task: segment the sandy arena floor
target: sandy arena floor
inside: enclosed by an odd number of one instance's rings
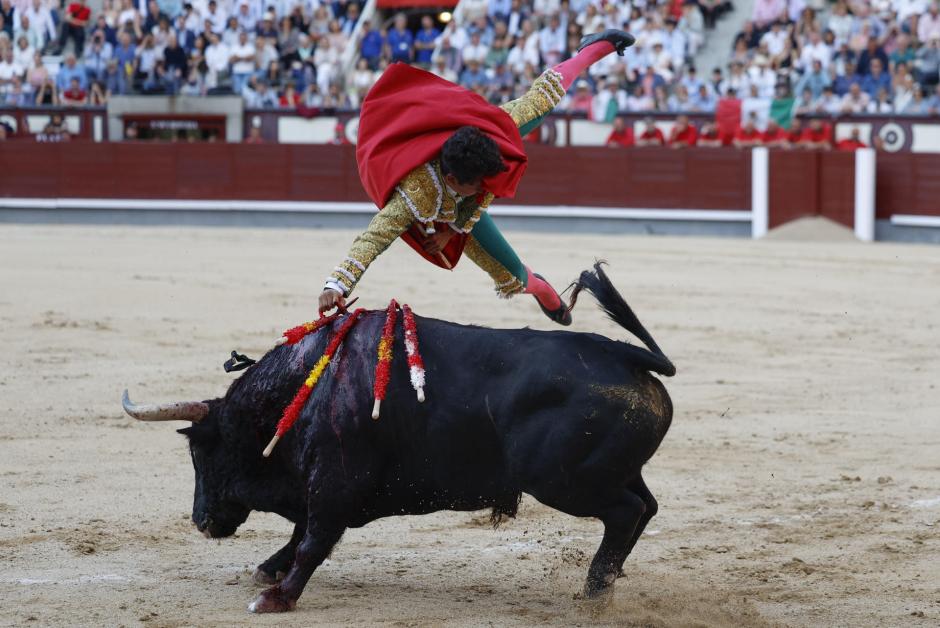
[[[232,379],[220,366],[234,347],[257,358],[285,328],[312,317],[323,276],[344,254],[353,232],[204,229],[1,226],[0,231],[0,588],[1,625],[306,626],[316,624],[718,626],[938,626],[940,614],[940,248],[919,246],[509,234],[525,260],[562,286],[598,257],[607,258],[615,282],[680,370],[667,384],[677,407],[672,430],[644,474],[661,507],[630,559],[608,607],[574,600],[600,538],[600,523],[567,517],[526,498],[519,517],[493,532],[481,517],[462,512],[390,519],[350,532],[312,580],[293,615],[254,617],[244,609],[259,590],[249,573],[288,538],[291,525],[273,516],[253,515],[235,538],[207,542],[189,523],[194,476],[184,440],[168,424],[138,424],[121,413],[120,392],[126,386],[138,402],[221,396]],[[383,307],[391,296],[410,303],[419,314],[498,326],[550,326],[527,296],[507,303],[494,298],[487,278],[466,260],[453,275],[425,264],[398,243],[367,274],[358,291],[366,307]],[[585,296],[577,308],[575,329],[625,337]]]

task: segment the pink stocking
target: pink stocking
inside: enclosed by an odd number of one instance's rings
[[[557,293],[547,281],[537,276],[526,266],[527,276],[527,284],[525,289],[525,293],[533,295],[543,307],[549,310],[557,310],[561,305],[561,301]]]
[[[581,72],[602,58],[615,51],[615,47],[612,43],[605,41],[598,41],[583,49],[573,57],[551,68],[561,74],[563,87],[567,91]]]

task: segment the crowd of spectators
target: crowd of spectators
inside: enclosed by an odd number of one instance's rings
[[[670,125],[669,134],[663,133],[653,118],[645,118],[638,134],[620,117],[614,118],[612,131],[607,137],[606,146],[614,148],[638,146],[668,147],[678,149],[696,146],[703,147],[727,147],[745,148],[761,146],[786,149],[843,150],[850,151],[869,146],[861,139],[859,129],[855,126],[849,131],[849,136],[836,140],[833,134],[833,125],[820,118],[812,118],[805,122],[799,117],[790,121],[789,128],[785,128],[771,118],[763,129],[758,128],[756,116],[751,115],[742,124],[736,125],[733,131],[723,130],[717,122],[709,121],[698,127],[684,114],[680,114]],[[883,143],[876,136],[873,141],[874,148],[883,149]]]
[[[729,0],[462,0],[458,18],[442,24],[426,14],[413,31],[403,14],[380,24],[360,23],[361,5],[355,0],[103,0],[103,10],[93,14],[82,0],[0,0],[0,103],[8,105],[47,104],[65,105],[102,104],[113,94],[154,93],[198,95],[232,93],[244,96],[248,108],[355,108],[389,62],[410,62],[471,89],[497,105],[522,95],[541,71],[571,56],[583,36],[611,27],[631,31],[638,40],[621,58],[612,54],[582,73],[560,107],[608,123],[621,114],[659,111],[713,113],[723,99],[739,102],[742,122],[753,117],[756,128],[763,133],[772,119],[786,130],[794,116],[804,114],[940,114],[940,7],[937,0],[823,0],[756,0],[752,14],[736,37],[726,65],[701,75],[693,63],[715,22],[734,9]],[[357,64],[343,73],[342,56],[357,25],[361,27]]]

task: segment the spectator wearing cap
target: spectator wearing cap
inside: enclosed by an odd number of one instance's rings
[[[870,66],[870,72],[862,78],[860,86],[871,98],[875,98],[878,92],[883,89],[887,91],[891,89],[891,77],[884,70],[884,66],[879,58],[872,58]]]
[[[412,33],[407,28],[407,20],[404,14],[398,13],[394,19],[394,28],[388,32],[387,41],[389,49],[389,56],[392,62],[399,61],[407,63],[411,62],[413,55],[413,45],[414,41]]]
[[[739,126],[733,137],[732,144],[738,148],[746,148],[760,145],[762,140],[762,135],[757,126],[756,116],[752,113],[746,120],[744,124]]]
[[[858,127],[852,127],[849,138],[844,138],[836,143],[836,149],[842,151],[854,151],[861,148],[866,148],[867,146],[860,138],[860,131]]]
[[[694,125],[690,123],[688,116],[683,114],[678,116],[676,122],[671,129],[667,144],[673,148],[683,148],[697,145],[697,130]]]
[[[849,91],[842,97],[841,110],[842,113],[855,114],[862,113],[867,110],[867,107],[870,100],[869,94],[862,90],[858,81],[851,84]]]
[[[665,138],[661,130],[657,127],[653,118],[647,117],[644,121],[643,131],[635,140],[636,145],[641,147],[658,146],[665,146]]]
[[[635,145],[633,130],[625,122],[622,117],[616,117],[613,122],[613,127],[605,143],[606,147],[630,147]]]
[[[933,1],[930,5],[926,14],[920,16],[917,25],[917,33],[918,39],[922,42],[928,42],[935,38],[940,38],[940,3]]]
[[[808,127],[804,129],[802,134],[798,142],[799,147],[808,149],[827,150],[831,149],[832,139],[832,130],[830,125],[818,118],[814,118],[810,120]]]
[[[415,36],[415,61],[423,67],[428,68],[431,64],[433,52],[435,48],[437,39],[440,35],[440,31],[435,28],[431,16],[427,15],[422,17],[422,26]]]
[[[699,86],[697,92],[693,93],[690,98],[690,110],[702,112],[713,113],[717,104],[717,98],[705,84]]]
[[[786,147],[788,143],[788,134],[786,130],[781,127],[774,119],[769,119],[765,129],[761,135],[761,144],[765,146],[781,148]]]
[[[256,60],[257,51],[253,43],[249,40],[247,32],[240,31],[237,44],[229,50],[232,79],[232,86],[233,92],[237,95],[241,94],[245,87],[249,79],[256,69],[255,58]]]
[[[255,29],[255,34],[260,37],[271,40],[276,40],[278,35],[275,23],[275,15],[272,11],[268,11],[263,14],[261,19]],[[340,27],[337,21],[334,20],[330,22],[330,33],[339,33]]]
[[[811,69],[803,74],[797,82],[794,88],[795,93],[802,94],[804,90],[809,90],[813,99],[819,98],[822,93],[824,88],[830,85],[831,81],[828,74],[824,69],[820,60],[813,60]]]
[[[91,11],[86,4],[86,0],[75,0],[67,5],[64,15],[61,33],[58,44],[58,51],[61,52],[65,47],[70,39],[72,40],[76,54],[81,54],[84,48],[85,33],[85,29],[91,17]]]

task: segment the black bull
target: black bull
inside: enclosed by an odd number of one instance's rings
[[[589,569],[584,593],[594,596],[610,588],[658,505],[642,479],[641,469],[655,452],[670,426],[673,406],[663,385],[649,371],[671,376],[676,371],[597,265],[594,272],[583,272],[577,286],[593,293],[609,316],[644,342],[650,350],[587,333],[486,329],[418,317],[420,345],[427,369],[427,401],[418,404],[404,365],[402,331],[395,338],[396,361],[380,420],[370,418],[376,349],[384,318],[383,312],[367,313],[346,339],[336,362],[324,375],[294,426],[267,460],[260,455],[282,413],[324,348],[331,331],[322,330],[295,345],[275,348],[231,385],[224,399],[146,408],[124,401],[129,414],[146,420],[190,418],[195,424],[180,431],[188,436],[196,475],[193,521],[207,537],[231,536],[253,510],[274,512],[296,523],[290,542],[258,567],[256,578],[271,585],[248,607],[255,612],[291,611],[310,577],[347,530],[387,516],[492,508],[494,519],[515,514],[522,492],[572,516],[599,518],[604,524],[604,537]]]

